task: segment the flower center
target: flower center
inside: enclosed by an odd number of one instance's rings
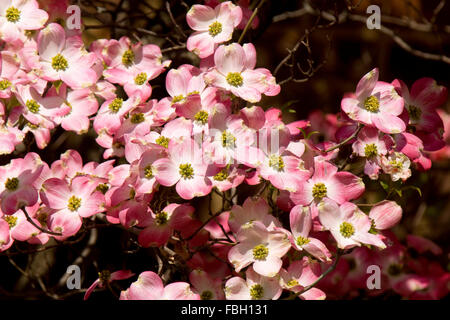
[[[213,293],[211,291],[207,290],[206,290],[202,292],[200,296],[201,300],[211,300],[213,297]]]
[[[222,24],[220,22],[216,21],[209,25],[209,34],[213,37],[214,37],[220,33],[222,32]]]
[[[68,206],[67,206],[69,210],[73,212],[78,210],[80,208],[81,204],[81,198],[79,198],[74,195],[70,197],[68,201]]]
[[[208,112],[204,111],[205,110],[201,110],[195,114],[194,118],[195,120],[203,125],[205,125],[208,121],[208,116],[209,116]]]
[[[238,72],[229,72],[226,77],[227,82],[228,82],[231,86],[238,87],[242,86],[243,82],[243,79],[240,73]]]
[[[254,284],[250,289],[250,296],[254,299],[261,299],[263,296],[264,292],[264,288],[259,284]]]
[[[261,244],[256,246],[253,249],[253,256],[255,260],[265,260],[268,255],[269,251],[269,250],[265,245]]]
[[[102,283],[106,283],[109,282],[111,276],[111,272],[108,270],[104,270],[98,273],[99,279]]]
[[[66,58],[62,55],[60,54],[58,54],[52,58],[52,66],[54,70],[59,71],[65,71],[68,67],[68,62]]]
[[[18,218],[15,216],[10,215],[6,215],[2,218],[8,223],[10,229],[12,229],[15,225],[16,227],[17,221]]]
[[[403,162],[401,160],[397,159],[395,160],[391,160],[389,163],[393,168],[394,169],[398,171],[402,169],[403,167]]]
[[[421,114],[422,114],[422,110],[419,108],[413,105],[409,105],[409,107],[407,108],[410,119],[415,121],[420,120]]]
[[[180,164],[179,169],[179,174],[183,177],[181,178],[188,179],[192,179],[194,175],[194,171],[191,165],[192,164],[187,163],[185,164]]]
[[[365,155],[367,158],[378,155],[377,154],[377,146],[373,143],[371,144],[366,144],[364,150]]]
[[[138,85],[142,85],[146,83],[147,79],[147,74],[143,72],[141,73],[139,73],[135,78],[135,84]]]
[[[324,183],[317,183],[313,186],[312,193],[313,197],[316,198],[322,198],[327,196],[327,188]]]
[[[174,104],[184,100],[184,96],[182,95],[178,95],[172,98],[172,104]]]
[[[5,90],[11,86],[11,82],[9,80],[5,79],[1,81],[0,82],[0,90],[3,90],[1,91]]]
[[[355,229],[354,229],[353,225],[347,222],[343,222],[340,226],[340,231],[341,235],[345,238],[349,238],[350,237],[355,233]]]
[[[130,48],[123,53],[122,59],[122,63],[127,67],[131,66],[134,63],[135,55],[134,53]]]
[[[289,287],[293,287],[299,285],[298,281],[296,279],[292,279],[285,284]]]
[[[160,136],[157,140],[156,138],[156,143],[159,145],[165,147],[163,148],[168,148],[168,144],[170,140],[169,138],[162,136]]]
[[[123,99],[121,98],[115,98],[109,105],[109,110],[110,108],[111,112],[116,113],[119,111],[123,104]]]
[[[26,106],[30,112],[34,113],[38,113],[40,108],[39,104],[34,100],[28,100],[27,99]]]
[[[282,171],[284,168],[284,162],[281,156],[274,154],[273,154],[269,156],[269,167],[270,167],[278,171]]]
[[[379,108],[379,102],[378,98],[372,95],[373,96],[368,97],[364,102],[364,108],[369,111],[373,113],[378,112]]]
[[[16,177],[12,178],[8,178],[5,183],[5,188],[10,191],[14,191],[18,188],[19,184],[19,179]]]
[[[163,225],[167,223],[168,219],[168,214],[166,212],[162,211],[162,212],[157,213],[155,217],[155,221],[158,226]]]
[[[14,23],[18,22],[20,18],[21,11],[15,7],[11,6],[6,11],[6,17],[7,21]]]
[[[236,139],[230,132],[226,131],[225,130],[222,134],[222,146],[225,148],[234,148],[236,140]]]
[[[151,179],[153,176],[152,168],[151,165],[147,165],[149,166],[145,167],[144,172],[144,174],[147,179]]]
[[[97,191],[99,191],[104,194],[108,191],[109,187],[106,183],[102,183],[104,184],[99,184],[96,188]]]
[[[223,169],[213,177],[214,180],[219,181],[223,181],[227,179],[229,175],[228,174],[227,170],[225,169]]]
[[[143,113],[136,113],[132,115],[130,120],[133,124],[137,124],[141,123],[145,121],[145,118]]]
[[[301,247],[302,246],[310,242],[311,241],[307,238],[305,238],[301,236],[299,236],[298,238],[297,236],[296,243],[297,245]]]

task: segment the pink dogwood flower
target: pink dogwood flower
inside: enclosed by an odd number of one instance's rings
[[[84,45],[81,37],[77,36],[66,38],[65,30],[60,25],[55,23],[51,23],[47,27],[40,31],[37,42],[39,58],[43,73],[42,76],[45,80],[52,81],[61,80],[73,89],[78,89],[90,87],[96,82],[97,78],[95,71],[91,69],[96,60],[96,55],[93,53],[89,53],[84,49]]]
[[[301,292],[306,287],[314,283],[322,273],[319,262],[311,261],[306,256],[301,260],[297,260],[292,262],[287,269],[281,269],[280,274],[280,283],[283,288],[296,293]],[[313,287],[303,293],[299,294],[299,297],[304,300],[324,300],[327,296],[320,288]]]
[[[190,205],[170,204],[159,212],[155,213],[151,212],[151,216],[145,224],[145,228],[139,234],[138,242],[144,247],[155,246],[159,247],[167,243],[174,229],[180,231],[184,229],[188,225],[191,220],[191,216],[195,209]]]
[[[224,89],[241,98],[252,103],[257,102],[261,100],[261,93],[270,96],[279,94],[280,87],[275,83],[275,79],[267,69],[260,68],[254,69],[256,62],[256,52],[253,44],[245,44],[242,46],[236,43],[228,45],[222,45],[215,51],[214,56],[215,67],[205,75],[205,83]]]
[[[195,197],[202,196],[210,193],[212,188],[211,182],[206,176],[211,175],[215,172],[210,173],[212,168],[206,164],[203,158],[203,154],[200,148],[193,139],[187,139],[180,144],[175,143],[169,144],[168,153],[170,157],[157,160],[153,163],[156,179],[162,186],[172,186],[176,184],[176,192],[184,199],[189,200]]]
[[[124,270],[116,271],[111,273],[111,272],[107,270],[104,270],[98,273],[99,277],[98,279],[94,281],[90,287],[86,291],[83,299],[86,300],[90,297],[91,293],[95,290],[95,288],[99,287],[101,288],[113,281],[127,279],[135,275],[129,270]]]
[[[402,208],[394,201],[385,200],[378,203],[372,207],[369,213],[369,218],[371,219],[373,228],[377,230],[383,230],[388,229],[392,227],[398,223],[401,219],[402,215]]]
[[[291,198],[296,204],[307,205],[314,201],[320,201],[321,199],[328,198],[333,200],[341,204],[347,201],[358,198],[364,192],[365,188],[361,178],[358,177],[349,172],[342,171],[338,173],[338,168],[329,162],[316,157],[314,160],[314,173],[310,179],[305,183],[301,189],[296,192],[291,194]]]
[[[137,281],[136,281],[126,290],[121,292],[120,300],[199,300],[200,298],[198,294],[193,293],[190,287],[190,284],[185,282],[177,282],[171,283],[166,286],[165,287],[160,277],[155,273],[151,271],[145,271],[140,274]]]
[[[0,2],[0,37],[3,41],[11,43],[24,42],[26,38],[25,39],[24,31],[41,29],[47,21],[49,17],[46,11],[39,9],[39,3],[35,0],[5,0]]]
[[[392,152],[386,157],[381,157],[381,166],[384,172],[392,176],[391,177],[392,181],[397,181],[400,179],[405,182],[411,175],[411,171],[410,166],[411,162],[407,156],[402,153],[398,152]]]
[[[43,168],[42,162],[37,154],[33,153],[29,153],[23,158],[12,159],[9,164],[0,167],[0,193],[1,211],[5,214],[10,215],[15,213],[20,208],[24,206],[33,206],[38,200],[38,195],[36,187],[36,183]]]
[[[189,280],[192,285],[194,289],[199,295],[201,300],[222,300],[225,298],[223,289],[222,284],[222,280],[219,278],[213,278],[208,275],[205,271],[200,269],[197,269],[192,271],[189,275]]]
[[[245,280],[240,277],[234,277],[228,280],[225,284],[225,295],[227,300],[276,300],[280,297],[282,290],[277,277],[266,277],[261,275],[254,271],[252,267],[249,267],[246,272],[246,278]]]
[[[232,34],[235,28],[240,24],[242,17],[242,11],[240,7],[235,5],[229,0],[218,5],[214,9],[208,6],[196,4],[191,7],[186,16],[187,23],[195,32],[187,39],[187,49],[195,53],[201,58],[205,58],[213,54],[216,46],[221,43],[231,40]]]
[[[372,180],[378,179],[379,172],[381,168],[380,166],[381,156],[386,155],[393,145],[393,140],[389,135],[385,135],[379,132],[376,128],[370,127],[364,127],[358,135],[357,140],[353,143],[352,147],[354,153],[361,157],[366,158],[364,169],[364,173],[369,176]]]
[[[258,274],[269,277],[274,277],[279,271],[282,265],[282,258],[291,247],[287,231],[281,231],[281,229],[277,229],[270,231],[260,221],[254,221],[244,228],[241,228],[237,235],[238,244],[231,248],[228,255],[228,259],[235,268],[236,272],[238,272],[252,263],[254,269]]]
[[[310,231],[312,227],[311,207],[305,207],[298,205],[291,209],[290,216],[290,224],[292,236],[290,238],[291,244],[295,249],[300,251],[304,250],[312,255],[321,261],[331,261],[331,255],[327,248],[323,242],[315,238],[309,236]]]
[[[419,130],[429,132],[433,132],[443,127],[443,122],[436,110],[440,106],[447,100],[447,89],[443,86],[438,85],[434,79],[430,78],[422,78],[415,81],[411,87],[411,91],[409,91],[405,83],[401,80],[394,80],[392,83],[405,102],[405,109],[407,113],[408,123],[414,126]]]
[[[358,83],[355,94],[344,98],[341,103],[341,108],[349,118],[366,125],[374,126],[384,133],[399,133],[405,131],[406,126],[402,119],[399,117],[403,111],[404,107],[404,100],[395,90],[394,86],[388,83],[378,81],[379,75],[378,69],[375,68],[364,76]]]
[[[319,213],[319,218],[321,223],[326,229],[330,231],[336,241],[339,248],[343,249],[347,249],[364,244],[374,245],[383,249],[387,247],[380,238],[376,235],[369,233],[371,226],[371,222],[368,216],[363,213],[354,203],[346,202],[340,206],[335,202],[329,199],[325,199],[318,205]]]

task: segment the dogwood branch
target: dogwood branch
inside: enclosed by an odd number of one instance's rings
[[[42,232],[52,235],[57,236],[61,236],[62,234],[63,233],[52,232],[54,231],[47,230],[37,225],[32,219],[29,215],[25,208],[26,207],[23,207],[21,208],[24,213],[26,217],[28,222],[34,226],[36,228]]]

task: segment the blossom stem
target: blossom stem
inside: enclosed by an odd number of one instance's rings
[[[26,207],[23,207],[21,208],[25,215],[27,219],[27,221],[31,224],[36,228],[42,232],[52,235],[57,236],[61,236],[62,234],[63,233],[59,233],[44,229],[37,225],[31,218],[25,208]]]
[[[257,14],[258,11],[260,7],[264,4],[265,0],[261,0],[257,7],[254,10],[243,31],[240,36],[237,43],[240,45],[244,37],[252,23]]]
[[[325,150],[323,152],[327,153],[341,147],[350,141],[357,137],[357,136],[363,127],[363,125],[359,124],[358,127],[353,134],[344,140],[340,142],[340,143]]]

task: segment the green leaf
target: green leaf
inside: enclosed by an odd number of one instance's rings
[[[380,184],[385,191],[388,191],[389,187],[390,186],[386,183],[382,181],[380,181]]]
[[[419,193],[420,197],[422,197],[422,193],[419,187],[415,186],[406,186],[401,189],[402,190],[407,190],[411,189],[417,191]]]

